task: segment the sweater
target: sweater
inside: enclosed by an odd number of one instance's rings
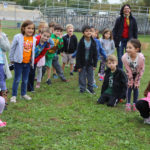
[[[114,53],[115,49],[115,45],[113,40],[108,39],[108,40],[101,38],[100,41],[101,44],[106,53],[107,57],[108,56]]]
[[[136,76],[134,81],[133,76],[133,72],[130,66],[130,64],[128,60],[127,61],[128,57],[128,53],[125,53],[122,57],[122,61],[125,67],[127,76],[128,78],[128,86],[134,86],[132,85],[137,86],[141,85],[140,84],[140,80],[144,72],[145,64],[145,59],[143,54],[141,53],[137,53],[138,55],[137,65],[136,72],[135,71],[134,69],[134,73],[136,73]]]
[[[10,62],[22,63],[23,59],[23,49],[24,45],[23,47],[24,39],[24,35],[20,33],[15,35],[11,45],[11,48],[9,56]],[[34,58],[35,60],[34,52],[36,44],[36,39],[37,38],[33,37],[33,43],[32,54],[31,58],[32,56],[31,63],[32,67],[34,67]]]
[[[86,52],[84,41],[84,35],[80,40],[79,44],[78,45],[76,59],[76,64],[78,69],[82,68],[87,65],[90,66],[96,67],[97,65],[97,54],[96,43],[92,37],[91,38],[91,45],[89,49],[89,58],[86,62],[85,57],[85,50]]]
[[[71,54],[75,52],[76,51],[78,42],[77,41],[77,37],[74,35],[73,34],[70,38],[68,34],[64,35],[66,36],[63,36],[64,47],[62,48],[62,52],[64,52],[68,54]]]
[[[114,28],[113,29],[113,35],[116,48],[119,47],[119,44],[122,38],[123,31],[124,25],[124,16],[121,16],[117,18],[115,24]],[[137,39],[138,35],[138,29],[136,19],[131,15],[130,15],[129,19],[130,23],[129,28],[128,34],[129,32],[128,38],[131,39],[133,38]]]
[[[117,68],[115,72],[113,74],[113,79],[112,92],[112,96],[116,97],[114,98],[122,99],[126,98],[127,84],[127,79],[126,75],[123,70],[122,70],[118,68]],[[108,89],[109,85],[109,78],[111,75],[111,70],[108,68],[105,72],[104,82],[103,83],[101,93],[102,94]]]

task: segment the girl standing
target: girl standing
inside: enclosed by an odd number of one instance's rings
[[[115,45],[113,40],[112,31],[110,29],[106,29],[103,31],[102,38],[100,40],[102,46],[106,53],[106,55],[107,57],[112,54],[113,54],[115,49]],[[103,56],[100,63],[99,71],[99,75],[100,79],[98,80],[104,80],[104,73],[106,64],[106,60]]]
[[[128,83],[127,96],[126,111],[131,111],[131,102],[130,104],[132,89],[133,91],[133,107],[133,111],[136,111],[136,109],[135,105],[137,101],[138,97],[140,82],[140,80],[144,72],[145,60],[145,59],[142,53],[141,52],[141,45],[140,41],[136,39],[132,39],[127,43],[127,47],[126,51],[128,51],[123,55],[122,60],[123,63],[125,67],[127,76],[128,78]]]
[[[12,77],[11,73],[8,66],[7,58],[5,53],[9,51],[10,51],[10,44],[7,37],[5,33],[1,32],[1,22],[0,25],[0,94],[5,100],[5,107],[6,109],[7,99],[7,92],[6,81],[6,77],[7,79]]]
[[[36,43],[36,40],[34,36],[35,32],[35,26],[33,22],[29,20],[25,20],[27,21],[24,21],[21,27],[21,33],[15,35],[13,40],[9,57],[11,63],[14,63],[14,70],[15,74],[12,89],[12,96],[10,100],[10,102],[16,102],[16,99],[18,87],[21,77],[22,75],[21,93],[21,97],[27,100],[31,100],[31,97],[27,95],[26,96],[28,78],[30,70],[30,64],[33,68],[34,66],[34,51]]]

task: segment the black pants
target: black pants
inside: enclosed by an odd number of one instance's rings
[[[30,71],[28,79],[27,90],[27,91],[31,91],[29,92],[34,91],[34,81],[36,68],[36,65],[34,65],[34,70],[31,66],[30,69]]]
[[[139,111],[141,116],[144,118],[148,118],[150,115],[149,116],[150,110],[149,105],[147,101],[141,100],[139,100],[138,102],[137,100],[136,107]]]
[[[112,107],[116,106],[117,102],[118,104],[118,99],[115,97],[111,95],[107,94],[102,94],[98,100],[97,102],[98,104],[102,104],[107,103],[107,106],[111,106]]]

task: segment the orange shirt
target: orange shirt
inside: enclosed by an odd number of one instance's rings
[[[31,59],[32,52],[33,42],[33,37],[25,37],[24,35],[24,39],[23,50],[23,61],[21,62],[25,63],[29,63]]]

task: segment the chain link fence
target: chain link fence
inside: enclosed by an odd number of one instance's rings
[[[58,4],[53,1],[52,5],[48,8],[45,4],[45,7],[35,7],[12,5],[7,4],[7,6],[3,4],[0,4],[0,18],[2,25],[3,28],[20,28],[21,24],[24,20],[31,19],[38,27],[39,21],[44,20],[48,22],[54,21],[60,24],[65,28],[66,24],[70,23],[74,25],[76,31],[80,31],[82,26],[85,24],[88,24],[94,26],[101,31],[105,28],[109,28],[112,29],[114,25],[116,19],[119,15],[121,5],[104,5],[97,3],[98,4],[92,3],[88,3],[88,8],[81,8],[81,5],[78,0],[78,4],[74,3],[74,7],[68,7],[69,4],[68,4],[66,0],[65,7],[63,6],[58,6]],[[132,6],[132,12],[137,21],[139,32],[141,34],[150,34],[150,9],[147,7]],[[73,2],[73,0],[69,2]]]

